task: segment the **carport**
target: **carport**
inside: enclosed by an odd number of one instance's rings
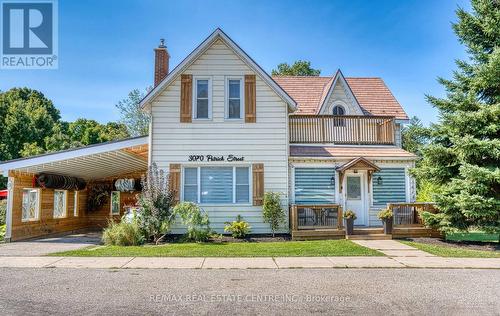
[[[124,191],[117,190],[114,184],[117,179],[132,179],[137,183],[148,167],[148,137],[146,136],[92,145],[84,147],[4,162],[0,164],[0,172],[8,178],[7,226],[5,239],[10,241],[19,240],[84,229],[104,227],[109,219],[119,219],[126,209],[135,205],[138,187]],[[85,188],[74,188],[68,189],[68,185],[60,188],[51,188],[41,185],[38,177],[42,174],[65,176],[69,179],[84,179]],[[95,202],[89,204],[89,199]]]

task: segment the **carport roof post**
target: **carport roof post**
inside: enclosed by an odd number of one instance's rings
[[[142,136],[133,138],[91,145],[89,146],[30,157],[7,161],[0,164],[0,171],[4,176],[8,176],[10,171],[22,171],[31,173],[48,172],[53,172],[68,175],[79,176],[86,179],[92,178],[96,176],[103,177],[114,175],[114,173],[123,173],[146,169],[148,164],[147,157],[143,158],[124,151],[125,149],[143,146],[148,146],[148,136]]]

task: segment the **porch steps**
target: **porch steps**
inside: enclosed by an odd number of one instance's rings
[[[292,240],[314,240],[335,239],[345,239],[345,230],[319,229],[313,230],[298,230],[292,231]]]
[[[388,240],[392,239],[392,235],[388,234],[382,234],[362,234],[346,235],[346,239],[351,240]]]
[[[420,227],[410,226],[405,227],[394,227],[392,233],[393,238],[397,239],[398,238],[407,238],[428,237],[442,237],[440,232],[436,230],[424,227]]]
[[[379,234],[383,234],[383,228],[377,227],[355,227],[354,230],[354,235],[366,235]]]

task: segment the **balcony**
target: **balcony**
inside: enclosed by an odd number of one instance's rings
[[[361,145],[391,145],[395,144],[395,121],[394,117],[375,116],[352,116],[314,115],[292,115],[289,117],[290,135],[290,144],[305,144],[309,143],[320,144],[338,144]]]

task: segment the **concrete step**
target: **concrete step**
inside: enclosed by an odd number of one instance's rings
[[[374,234],[350,235],[346,235],[346,239],[353,240],[390,240],[392,239],[392,235],[388,234],[387,235],[382,233],[383,234]]]
[[[364,235],[379,234],[383,234],[383,228],[354,228],[354,232],[353,230],[354,235]]]

